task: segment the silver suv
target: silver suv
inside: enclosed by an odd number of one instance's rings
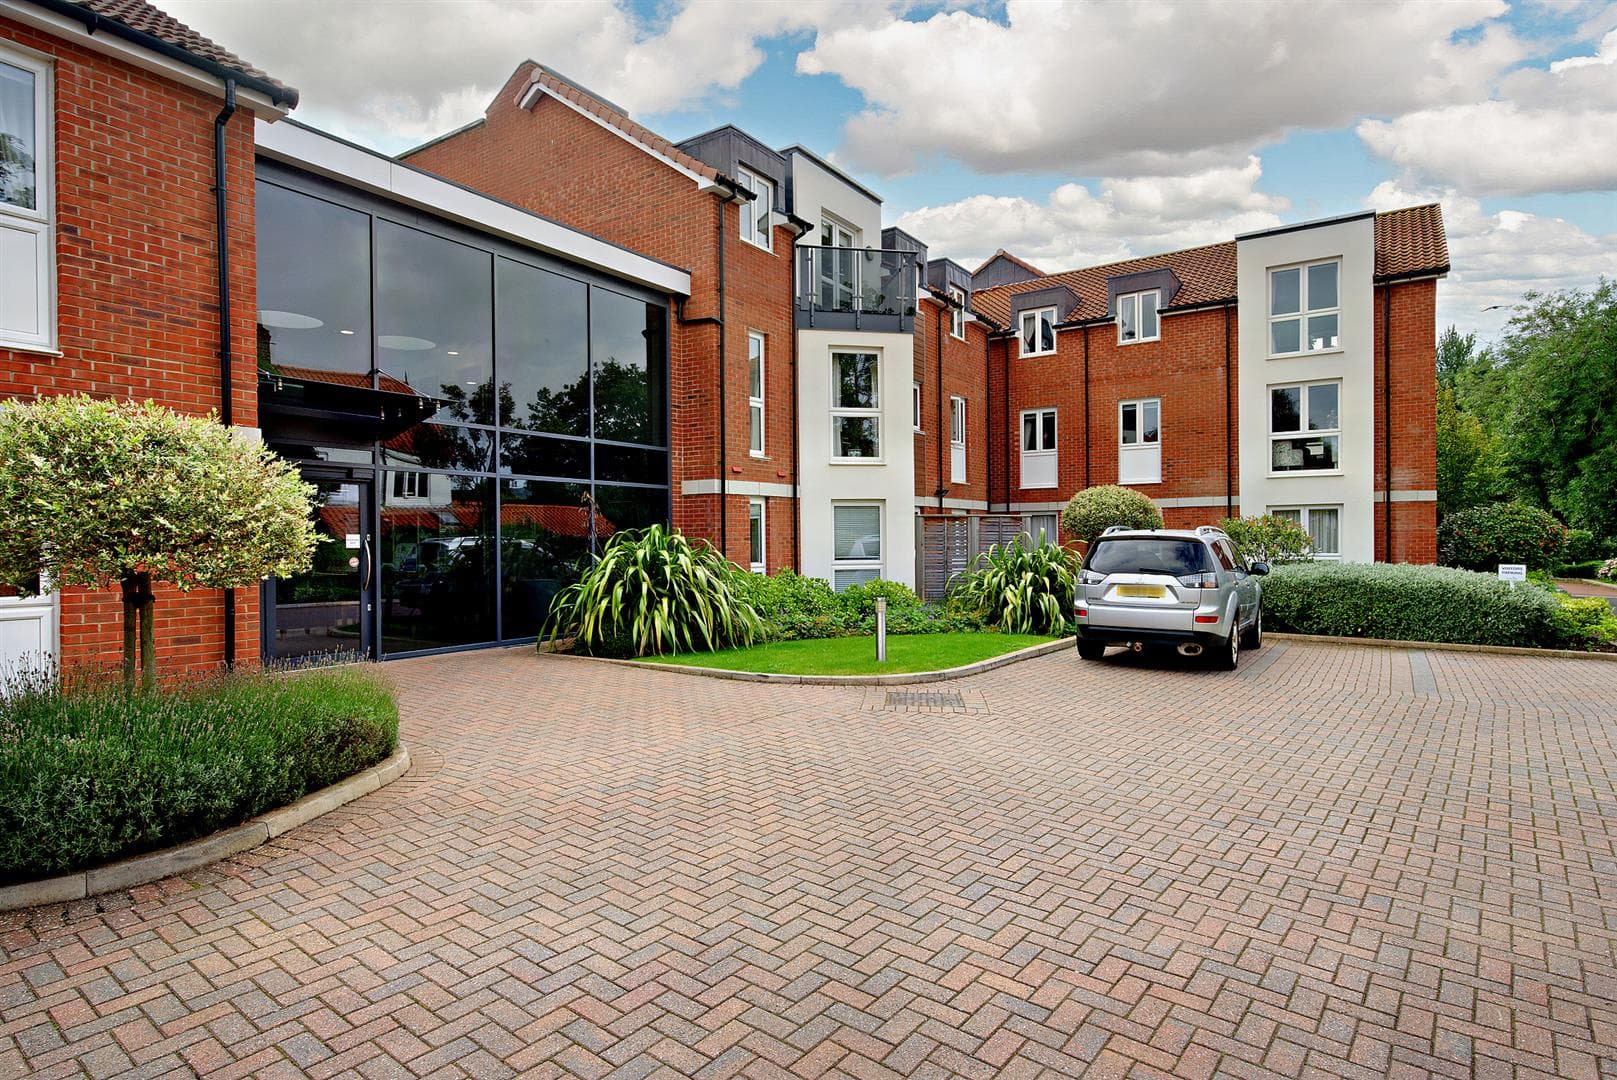
[[[1080,572],[1075,598],[1078,654],[1085,659],[1100,660],[1109,644],[1126,645],[1138,652],[1148,645],[1171,645],[1187,658],[1209,654],[1215,666],[1229,671],[1237,667],[1241,648],[1257,649],[1262,645],[1261,586],[1258,577],[1269,572],[1266,563],[1241,564],[1228,534],[1209,525],[1190,530],[1133,530],[1114,525],[1091,543]]]

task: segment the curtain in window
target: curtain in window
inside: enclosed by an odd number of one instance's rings
[[[1340,554],[1339,525],[1339,510],[1333,509],[1312,509],[1309,513],[1309,530],[1316,552],[1324,554]]]

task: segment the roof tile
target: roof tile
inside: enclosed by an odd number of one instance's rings
[[[297,91],[249,63],[145,0],[74,0],[77,5],[105,18],[114,20],[195,55],[279,88],[296,99]]]

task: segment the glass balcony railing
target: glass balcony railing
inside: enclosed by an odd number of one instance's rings
[[[915,253],[902,250],[801,245],[797,246],[797,321],[800,326],[813,327],[908,331],[916,310],[917,267]]]

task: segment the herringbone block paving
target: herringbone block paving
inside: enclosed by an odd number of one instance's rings
[[[869,688],[728,682],[513,650],[408,660],[381,669],[397,684],[415,767],[403,780],[209,871],[89,901],[0,915],[0,1077],[1035,1077],[1555,1076],[1617,1080],[1617,664],[1394,649],[1274,642],[1227,675],[1148,658],[1082,663],[1069,651],[920,691],[945,697],[874,699]]]

